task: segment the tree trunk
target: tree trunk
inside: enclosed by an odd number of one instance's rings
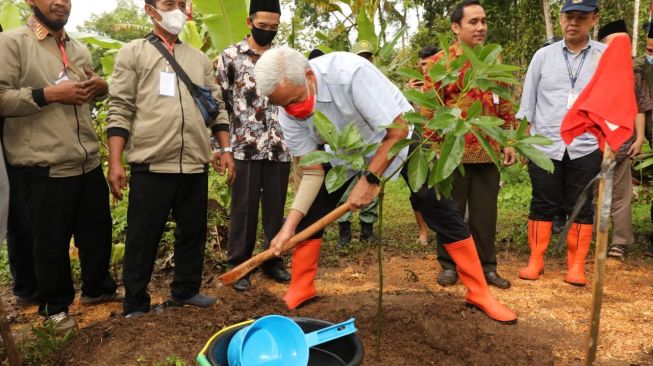
[[[640,0],[635,0],[634,3],[634,15],[633,19],[632,48],[632,54],[633,58],[637,56],[637,45],[639,26],[639,18]]]
[[[553,38],[554,35],[553,30],[553,25],[551,17],[550,4],[549,0],[542,0],[543,2],[543,8],[545,23],[547,40]]]

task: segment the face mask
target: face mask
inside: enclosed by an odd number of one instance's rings
[[[181,31],[183,27],[187,20],[187,15],[183,13],[180,9],[176,9],[172,11],[163,11],[154,9],[161,15],[162,19],[160,22],[156,21],[160,26],[168,32],[173,35],[178,35]]]
[[[272,31],[260,29],[256,27],[252,23],[252,29],[251,33],[254,40],[258,45],[262,47],[266,47],[271,44],[277,33],[277,31]]]
[[[313,114],[316,98],[316,94],[310,95],[308,87],[308,80],[306,84],[308,97],[304,101],[292,103],[284,107],[286,113],[295,118],[301,120],[305,120]]]
[[[34,14],[37,19],[45,26],[53,31],[57,32],[61,30],[65,26],[66,22],[61,23],[59,22],[53,22],[47,19],[45,15],[40,11],[38,7],[34,6],[33,9]]]
[[[646,60],[649,64],[653,64],[653,55],[651,55],[645,54]]]

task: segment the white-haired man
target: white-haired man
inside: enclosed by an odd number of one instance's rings
[[[319,149],[323,142],[316,132],[311,118],[314,111],[319,109],[340,130],[353,121],[366,143],[380,143],[379,148],[367,157],[367,169],[352,190],[348,201],[355,210],[370,203],[375,196],[376,187],[380,182],[380,175],[391,174],[407,155],[407,150],[402,151],[396,161],[388,160],[388,152],[396,142],[409,136],[409,129],[402,115],[413,109],[396,86],[369,62],[353,54],[336,52],[309,61],[299,52],[286,47],[266,51],[256,66],[256,81],[261,94],[268,96],[271,102],[281,107],[279,117],[286,142],[293,156],[300,157]],[[468,304],[478,307],[494,320],[513,324],[517,319],[516,315],[492,296],[487,286],[473,240],[454,201],[450,199],[438,199],[434,190],[424,186],[416,193],[411,193],[411,201],[423,215],[429,227],[435,231],[459,268],[460,278],[468,289],[466,300]],[[347,186],[329,194],[323,184],[325,172],[330,166],[316,165],[303,167],[302,179],[292,207],[282,228],[271,244],[280,255],[282,245],[298,231],[316,221],[334,208]],[[296,247],[293,253],[291,286],[284,299],[290,308],[295,308],[316,295],[314,282],[321,243],[322,231]],[[392,124],[404,128],[385,128]]]

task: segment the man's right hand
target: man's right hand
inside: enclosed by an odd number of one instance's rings
[[[47,103],[58,103],[68,105],[76,105],[80,106],[88,101],[91,93],[88,86],[87,86],[82,82],[67,80],[54,85],[44,88],[44,96]]]
[[[115,165],[110,165],[108,171],[108,180],[111,192],[114,197],[118,200],[122,200],[123,196],[122,191],[127,188],[127,181],[125,168],[122,165],[119,164]]]

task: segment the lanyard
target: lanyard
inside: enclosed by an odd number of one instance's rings
[[[563,49],[563,54],[566,62],[568,73],[572,88],[572,90],[575,89],[575,85],[585,61],[589,48],[587,48],[581,51],[582,53],[582,58],[580,63],[576,71],[575,76],[572,71],[572,66],[569,60],[568,55],[569,50],[568,52],[564,47]]]
[[[69,67],[69,62],[67,54],[65,48],[65,42],[63,41],[59,42],[58,40],[57,42],[58,46],[61,52],[62,57],[62,61],[64,65],[64,71],[67,71]]]

